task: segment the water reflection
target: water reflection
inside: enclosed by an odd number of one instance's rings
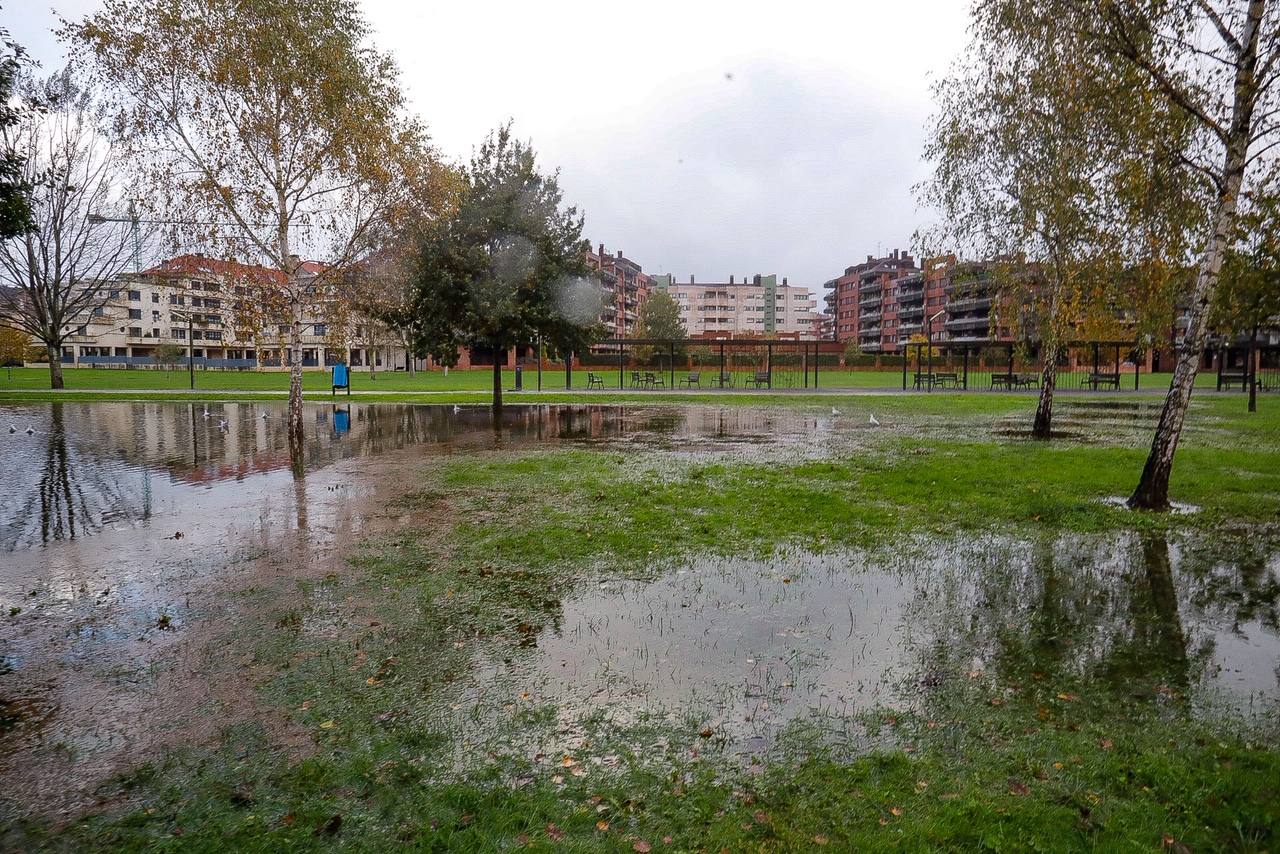
[[[504,696],[529,691],[562,708],[561,731],[574,719],[602,713],[619,725],[653,714],[694,712],[745,744],[766,745],[795,718],[817,712],[841,717],[879,705],[916,706],[949,683],[977,678],[1015,685],[1043,684],[1044,689],[1101,692],[1121,698],[1205,699],[1248,710],[1280,700],[1280,636],[1274,621],[1238,618],[1242,615],[1274,614],[1280,599],[1280,543],[1272,542],[1260,559],[1247,564],[1202,560],[1208,541],[1127,534],[1035,541],[990,538],[914,544],[906,556],[785,554],[770,560],[707,558],[676,567],[654,580],[605,583],[564,601],[561,613],[546,619],[532,650],[501,650],[476,670],[472,690]]]
[[[0,552],[84,537],[107,527],[150,521],[156,505],[180,506],[184,493],[280,471],[299,479],[340,459],[373,456],[419,444],[441,452],[512,448],[535,442],[639,441],[671,444],[716,439],[742,443],[808,438],[814,423],[797,415],[690,408],[668,411],[599,406],[508,406],[496,422],[488,407],[329,404],[308,406],[304,436],[291,440],[284,405],[260,403],[183,403],[109,402],[0,407],[0,423],[31,425],[35,432],[0,433],[0,452],[6,462],[0,481]]]

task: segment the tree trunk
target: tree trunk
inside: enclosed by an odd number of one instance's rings
[[[293,301],[293,317],[291,325],[290,345],[291,355],[289,398],[289,433],[297,440],[301,439],[303,432],[302,377],[302,349],[301,340],[302,308],[300,299],[295,295]]]
[[[1257,344],[1258,328],[1256,324],[1252,330],[1248,352],[1248,358],[1246,366],[1246,377],[1248,384],[1248,412],[1253,413],[1257,412],[1256,398],[1257,380],[1256,376]]]
[[[493,356],[493,410],[495,414],[500,413],[502,408],[502,380],[501,365],[498,360],[498,349],[495,345]]]
[[[47,349],[49,359],[50,377],[50,389],[64,389],[64,383],[61,359],[60,347],[49,345]]]
[[[366,358],[368,362],[371,382],[376,381],[377,348],[371,339],[366,349]]]
[[[1246,166],[1257,95],[1256,80],[1260,23],[1265,5],[1261,0],[1250,0],[1243,40],[1244,47],[1237,65],[1231,124],[1227,134],[1221,188],[1217,199],[1213,233],[1202,256],[1188,311],[1188,325],[1149,453],[1139,483],[1128,502],[1131,509],[1168,510],[1169,481],[1176,451],[1208,332],[1208,321],[1217,287],[1224,252],[1236,225],[1238,197]]]
[[[1050,439],[1052,430],[1052,412],[1056,387],[1057,363],[1060,349],[1056,343],[1046,347],[1045,360],[1042,372],[1039,397],[1032,430],[1032,437],[1039,439]]]

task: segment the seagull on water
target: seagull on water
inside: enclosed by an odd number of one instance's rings
[[[228,422],[224,419],[220,419],[219,423],[218,425],[220,429],[227,430]]]
[[[452,410],[454,414],[458,414],[462,411],[461,410],[460,406],[455,404]]]
[[[207,419],[211,416],[207,405],[206,403],[203,408],[203,417]]]
[[[869,425],[873,427],[880,426],[880,423],[872,413],[869,417]]]
[[[831,411],[831,413],[833,417],[837,417],[840,415],[840,411],[837,408],[833,407]]]
[[[261,414],[261,418],[266,419],[268,418],[268,412],[264,410]]]

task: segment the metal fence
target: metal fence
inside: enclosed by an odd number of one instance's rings
[[[1039,348],[1002,343],[961,344],[946,342],[941,344],[913,343],[907,345],[905,358],[901,357],[902,388],[930,391],[935,389],[968,390],[1038,391],[1045,365]],[[1133,342],[1073,342],[1068,344],[1058,362],[1056,388],[1097,391],[1139,389],[1142,361]]]
[[[1258,392],[1280,392],[1280,346],[1264,345],[1251,349],[1247,346],[1235,345],[1215,348],[1212,352],[1216,370],[1216,386],[1219,391],[1226,390],[1248,391],[1251,376],[1256,380]]]
[[[570,384],[586,388],[613,389],[736,389],[740,390],[805,389],[818,387],[819,342],[809,341],[753,339],[706,340],[702,339],[610,339],[598,343],[588,352],[580,354],[578,376],[569,378]]]

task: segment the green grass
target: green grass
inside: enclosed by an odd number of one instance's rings
[[[365,372],[351,373],[353,392],[422,392],[489,391],[492,387],[491,369],[449,371],[419,371],[412,377],[405,371],[379,371],[373,379]],[[71,367],[63,369],[65,388],[70,391],[109,390],[188,390],[190,382],[187,370],[157,370]],[[197,371],[194,378],[197,390],[213,392],[238,391],[287,392],[289,377],[286,371]],[[851,370],[823,369],[818,377],[820,389],[902,389],[901,370]],[[48,368],[0,368],[0,391],[47,391],[50,385]],[[573,377],[574,389],[585,389],[588,370],[597,373],[616,392],[617,371],[606,366],[575,369]],[[310,370],[304,372],[304,390],[328,392],[331,386],[328,371]],[[542,378],[543,390],[562,390],[566,387],[563,369],[545,369]],[[1141,389],[1168,388],[1170,374],[1142,374]],[[780,373],[789,387],[805,388],[800,371]],[[1213,389],[1216,380],[1212,372],[1202,372],[1197,378],[1197,387]],[[537,389],[536,370],[524,369],[524,388]],[[503,388],[514,388],[514,371],[503,369]],[[687,371],[676,370],[677,385]],[[1122,383],[1125,390],[1132,390],[1131,378]],[[630,370],[623,379],[630,384]]]
[[[260,673],[259,701],[308,737],[308,748],[290,757],[254,722],[228,726],[219,745],[151,757],[103,789],[103,806],[66,825],[23,820],[0,832],[7,847],[120,850],[499,850],[665,851],[952,850],[1275,850],[1280,841],[1280,757],[1273,720],[1251,725],[1228,714],[1202,714],[1141,670],[1116,682],[1072,672],[1069,642],[1060,669],[1011,640],[991,673],[947,683],[913,710],[877,709],[847,723],[867,744],[848,751],[799,723],[758,763],[725,756],[688,721],[641,715],[625,723],[585,714],[578,777],[555,755],[538,760],[518,750],[490,750],[561,726],[557,708],[523,703],[497,675],[473,685],[476,649],[520,650],[525,628],[553,622],[567,596],[600,580],[652,577],[686,554],[769,555],[781,548],[820,550],[847,546],[892,551],[909,536],[997,533],[1043,543],[1067,535],[1134,530],[1146,535],[1194,535],[1210,550],[1276,539],[1280,509],[1280,416],[1271,405],[1249,416],[1238,398],[1205,395],[1195,401],[1173,476],[1174,497],[1203,507],[1193,516],[1137,515],[1106,507],[1097,500],[1129,490],[1145,453],[1146,426],[1100,426],[1084,441],[1030,442],[994,432],[1004,419],[1028,419],[1033,402],[1023,395],[939,395],[840,397],[834,402],[855,425],[873,410],[887,425],[811,459],[784,454],[687,456],[658,449],[558,448],[437,458],[422,464],[419,487],[396,504],[431,523],[368,543],[351,557],[353,570],[302,586],[288,602],[252,601],[257,623],[236,625],[209,650],[216,667],[249,658]],[[831,397],[739,395],[731,401],[827,414]],[[1098,394],[1097,399],[1159,405],[1153,398]],[[589,763],[601,756],[617,757],[616,768]],[[500,711],[498,723],[480,713],[491,704]]]

